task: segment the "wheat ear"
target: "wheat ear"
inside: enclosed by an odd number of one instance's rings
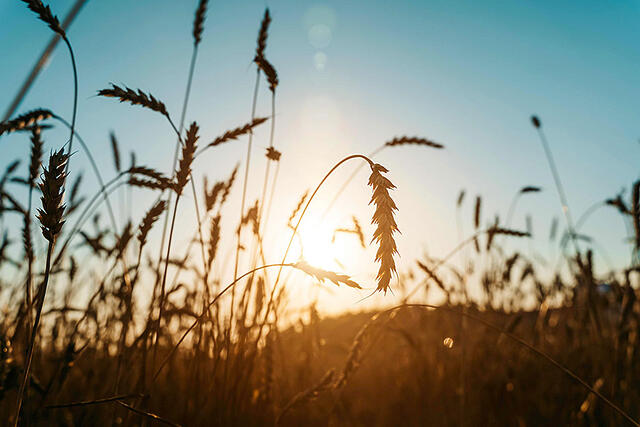
[[[49,118],[53,117],[53,113],[47,109],[34,109],[4,122],[0,123],[0,135],[6,133],[10,133],[25,129],[40,122]]]
[[[50,154],[48,168],[45,167],[39,187],[42,193],[42,208],[38,210],[38,218],[41,223],[42,234],[48,242],[47,256],[45,266],[45,271],[42,284],[36,296],[37,301],[36,314],[26,359],[23,378],[18,395],[17,407],[15,417],[15,426],[17,426],[24,397],[25,387],[28,382],[38,328],[50,275],[52,254],[56,238],[64,224],[63,217],[65,207],[63,200],[66,178],[66,166],[69,156],[62,149]]]

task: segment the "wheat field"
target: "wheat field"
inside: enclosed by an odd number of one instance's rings
[[[275,112],[281,87],[277,64],[270,61],[270,30],[278,22],[267,7],[256,25],[255,51],[246,52],[253,97],[247,100],[248,117],[238,117],[235,125],[212,135],[208,124],[190,120],[189,100],[199,81],[198,51],[206,48],[208,18],[217,4],[202,0],[180,6],[193,11],[189,69],[181,105],[170,105],[160,97],[165,90],[143,82],[108,82],[96,88],[92,100],[132,116],[153,116],[155,126],[173,142],[167,151],[142,142],[128,156],[119,142],[125,131],[108,135],[109,160],[93,154],[101,141],[85,140],[79,130],[84,111],[78,111],[78,80],[86,71],[74,51],[74,40],[55,8],[37,0],[21,0],[22,7],[38,25],[46,26],[61,46],[57,61],[69,60],[74,91],[66,93],[71,111],[50,110],[46,93],[38,94],[39,108],[14,110],[0,125],[0,148],[21,142],[22,157],[8,159],[0,180],[0,303],[0,419],[3,425],[185,425],[316,425],[320,426],[475,425],[640,425],[640,180],[626,184],[627,189],[593,205],[614,212],[627,231],[624,244],[631,256],[619,267],[596,266],[601,249],[594,238],[580,231],[592,210],[574,218],[549,134],[541,118],[530,114],[529,132],[538,142],[553,188],[525,184],[512,196],[510,208],[493,216],[491,201],[463,190],[451,195],[453,218],[461,232],[447,240],[448,253],[399,253],[403,238],[429,239],[421,223],[399,227],[398,213],[413,207],[397,203],[403,189],[385,160],[385,153],[404,151],[427,157],[447,152],[449,145],[426,136],[382,136],[369,152],[337,156],[322,166],[322,175],[299,175],[302,193],[280,174],[288,167],[303,171],[306,165],[291,163],[275,129],[289,116]],[[351,273],[350,264],[331,252],[332,265],[314,264],[315,241],[302,232],[310,217],[334,209],[350,219],[333,227],[325,240],[365,253],[368,276]],[[558,214],[543,233],[556,258],[539,256],[531,247],[534,231],[530,215],[521,226],[513,226],[517,204],[544,191],[559,200]],[[351,310],[335,313],[318,307],[318,292],[327,300],[349,298]],[[355,215],[340,202],[347,188],[363,197]],[[215,157],[220,149],[233,149],[234,162]],[[308,163],[317,165],[315,146],[308,146]],[[65,140],[50,140],[53,130],[64,130]],[[154,165],[159,151],[169,168]],[[144,211],[137,216],[125,208],[133,204]],[[84,173],[97,185],[81,185]],[[415,183],[426,188],[439,183]],[[19,76],[27,71],[9,68]]]

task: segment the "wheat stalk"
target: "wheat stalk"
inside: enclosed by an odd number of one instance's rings
[[[538,117],[534,115],[531,119],[533,125],[536,129],[551,171],[561,204],[562,209],[567,225],[569,231],[569,235],[574,247],[576,254],[580,253],[579,247],[576,238],[575,239],[576,234],[565,191],[560,178],[559,173],[552,154],[540,121]]]
[[[375,150],[370,153],[367,157],[372,158],[388,147],[401,146],[413,144],[439,149],[444,147],[442,144],[436,143],[425,138],[404,136],[402,137],[397,137],[383,144]],[[353,172],[342,185],[338,191],[337,191],[325,210],[321,218],[325,218],[328,213],[335,204],[337,200],[344,191],[350,182],[355,178],[357,174],[364,165],[361,165],[353,171]]]
[[[41,223],[42,234],[48,242],[47,256],[43,281],[36,298],[38,298],[35,321],[32,329],[26,358],[23,378],[18,395],[15,423],[17,427],[24,396],[25,388],[28,382],[37,333],[45,297],[51,269],[51,259],[56,237],[60,232],[64,223],[63,216],[65,208],[63,200],[66,178],[66,166],[69,157],[62,149],[49,155],[49,167],[44,169],[41,181],[39,185],[42,195],[42,208],[38,210],[38,218]]]
[[[194,121],[187,131],[182,151],[182,155],[176,173],[176,177],[173,186],[176,196],[168,239],[164,270],[162,278],[159,303],[159,312],[156,324],[155,338],[153,354],[153,365],[155,366],[157,352],[160,332],[160,327],[162,320],[164,309],[166,286],[166,282],[171,251],[171,247],[176,217],[181,194],[188,181],[191,174],[191,165],[193,161],[198,138],[198,126]]]

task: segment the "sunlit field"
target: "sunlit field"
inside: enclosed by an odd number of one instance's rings
[[[551,57],[541,59],[551,102],[524,84],[492,76],[491,66],[524,69],[516,54],[476,63],[479,86],[487,74],[491,85],[473,93],[473,80],[457,79],[464,68],[476,73],[473,62],[447,68],[444,53],[466,49],[475,34],[429,43],[423,26],[395,21],[413,7],[425,16],[441,14],[446,6],[389,5],[388,17],[368,5],[354,6],[219,5],[214,2],[112,2],[15,0],[0,7],[2,63],[0,108],[6,108],[0,128],[0,300],[0,424],[9,426],[178,425],[306,425],[310,426],[483,425],[640,425],[640,188],[637,139],[637,90],[630,80],[626,97],[622,77],[594,87],[595,98],[611,89],[620,95],[601,97],[602,115],[595,117],[584,98],[566,102],[570,89],[556,89]],[[619,76],[637,68],[637,49],[612,61]],[[562,48],[572,67],[556,64],[559,78],[576,79],[569,47]],[[510,4],[502,17],[496,7],[493,31],[516,18]],[[561,40],[568,40],[542,11],[537,18]],[[339,14],[380,22],[390,21],[389,29],[341,18]],[[584,73],[592,83],[607,65],[593,63]],[[573,116],[558,106],[564,102],[578,107]],[[471,5],[460,5],[460,16],[473,15]],[[301,33],[307,50],[295,48]],[[342,79],[332,67],[356,77]],[[477,116],[464,109],[472,102]]]

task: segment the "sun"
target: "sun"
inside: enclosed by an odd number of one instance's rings
[[[326,269],[343,270],[343,265],[345,257],[345,248],[343,243],[338,240],[333,239],[334,227],[325,222],[309,218],[310,220],[299,229],[299,239],[297,239],[298,250],[302,245],[301,252],[302,258],[310,264],[314,266]]]

